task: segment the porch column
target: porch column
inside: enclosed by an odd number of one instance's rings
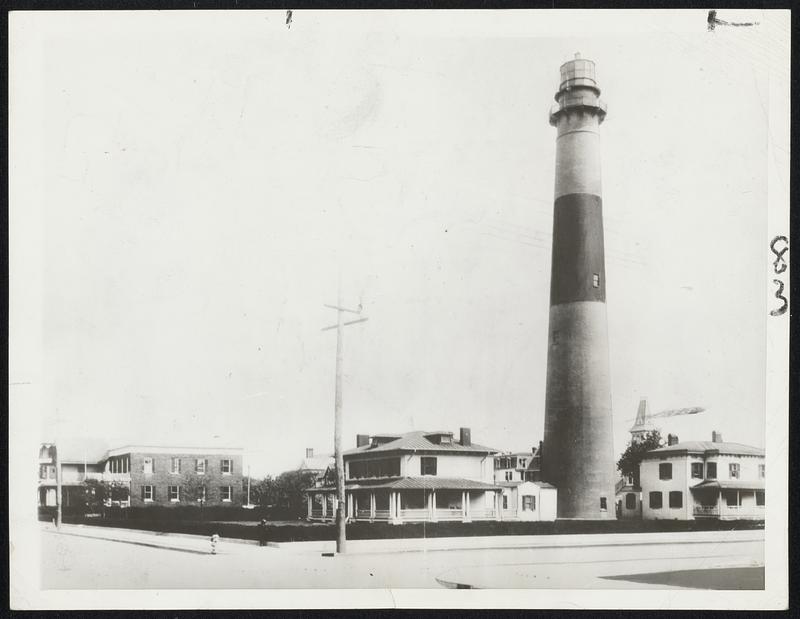
[[[370,495],[370,521],[374,521],[375,517],[376,507],[375,492],[371,490]]]
[[[327,509],[327,494],[322,493],[324,494],[320,495],[322,496],[322,517],[323,521],[326,517]]]
[[[500,522],[501,518],[501,507],[502,503],[501,503],[499,494],[497,492],[493,492],[493,507],[495,515],[495,520]]]
[[[312,496],[311,494],[307,494],[307,518],[311,520],[312,514],[312,507],[313,501]]]
[[[353,504],[353,496],[352,492],[346,495],[346,515],[348,519],[352,519],[354,517]]]
[[[395,519],[397,523],[402,522],[401,511],[401,496],[398,490],[395,494]]]
[[[389,496],[389,520],[392,524],[396,523],[397,515],[397,507],[396,494],[394,491],[390,491]]]
[[[721,519],[722,515],[722,497],[721,488],[718,492],[717,513],[717,517]]]
[[[466,491],[465,492],[465,501],[464,503],[466,520],[467,522],[471,521],[470,510],[470,491],[468,490]]]
[[[437,507],[436,494],[435,490],[431,490],[431,522],[437,522]]]

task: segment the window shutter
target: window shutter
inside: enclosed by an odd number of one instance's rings
[[[154,485],[152,486],[151,487],[151,498],[154,502],[156,499],[156,486]]]
[[[146,486],[142,485],[140,491],[141,489],[141,498],[143,502],[145,498],[145,487]]]

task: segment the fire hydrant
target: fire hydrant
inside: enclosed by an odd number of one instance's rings
[[[216,550],[217,544],[219,540],[219,535],[215,533],[211,536],[210,540],[211,544],[211,554],[216,554]]]

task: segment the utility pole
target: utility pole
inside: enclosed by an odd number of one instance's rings
[[[248,470],[247,491],[247,503],[248,507],[251,505],[250,500],[250,490],[251,484],[250,469],[250,465],[248,465]]]
[[[62,482],[60,458],[59,458],[57,445],[54,443],[52,450],[55,469],[56,479],[56,528],[60,528],[62,523]]]
[[[349,325],[366,321],[367,317],[362,317],[355,320],[345,322],[343,314],[347,312],[361,315],[361,305],[357,310],[347,309],[342,306],[341,284],[341,273],[339,278],[337,306],[324,305],[328,308],[337,310],[337,324],[321,329],[324,330],[337,329],[336,371],[335,388],[335,418],[334,441],[337,497],[336,520],[337,527],[336,550],[338,554],[346,552],[346,523],[345,510],[346,504],[345,481],[343,458],[341,443],[342,437],[342,372],[343,350],[343,327]]]

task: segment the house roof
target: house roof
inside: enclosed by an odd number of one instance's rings
[[[535,485],[541,488],[555,489],[555,487],[549,483],[540,481],[534,481],[526,480],[524,481],[520,480],[518,481],[507,481],[497,482],[497,485],[504,487],[516,487],[523,484],[528,483]]]
[[[765,450],[761,448],[737,443],[723,442],[699,441],[678,442],[675,445],[663,447],[651,450],[642,455],[643,459],[652,458],[656,458],[671,454],[680,454],[689,453],[707,455],[720,454],[765,456]]]
[[[473,443],[467,446],[463,445],[454,438],[452,442],[447,444],[436,444],[427,437],[453,434],[449,432],[414,431],[402,434],[387,434],[373,435],[390,440],[375,446],[370,444],[345,451],[344,456],[382,452],[405,451],[428,451],[485,454],[497,453],[499,450]]]
[[[706,480],[692,487],[691,490],[702,489],[721,489],[750,490],[765,490],[765,484],[764,480],[747,481],[737,480],[727,480],[723,481],[715,480]]]
[[[402,490],[411,490],[415,489],[424,490],[428,489],[437,490],[500,490],[499,486],[494,484],[462,478],[446,478],[429,476],[421,477],[408,477],[383,480],[368,480],[346,483],[346,490],[368,490],[379,489]],[[306,490],[327,491],[335,490],[335,486],[322,486]]]
[[[308,458],[304,458],[298,468],[301,470],[316,470],[325,471],[334,461],[333,456],[327,455],[321,455],[319,456],[315,456]]]

